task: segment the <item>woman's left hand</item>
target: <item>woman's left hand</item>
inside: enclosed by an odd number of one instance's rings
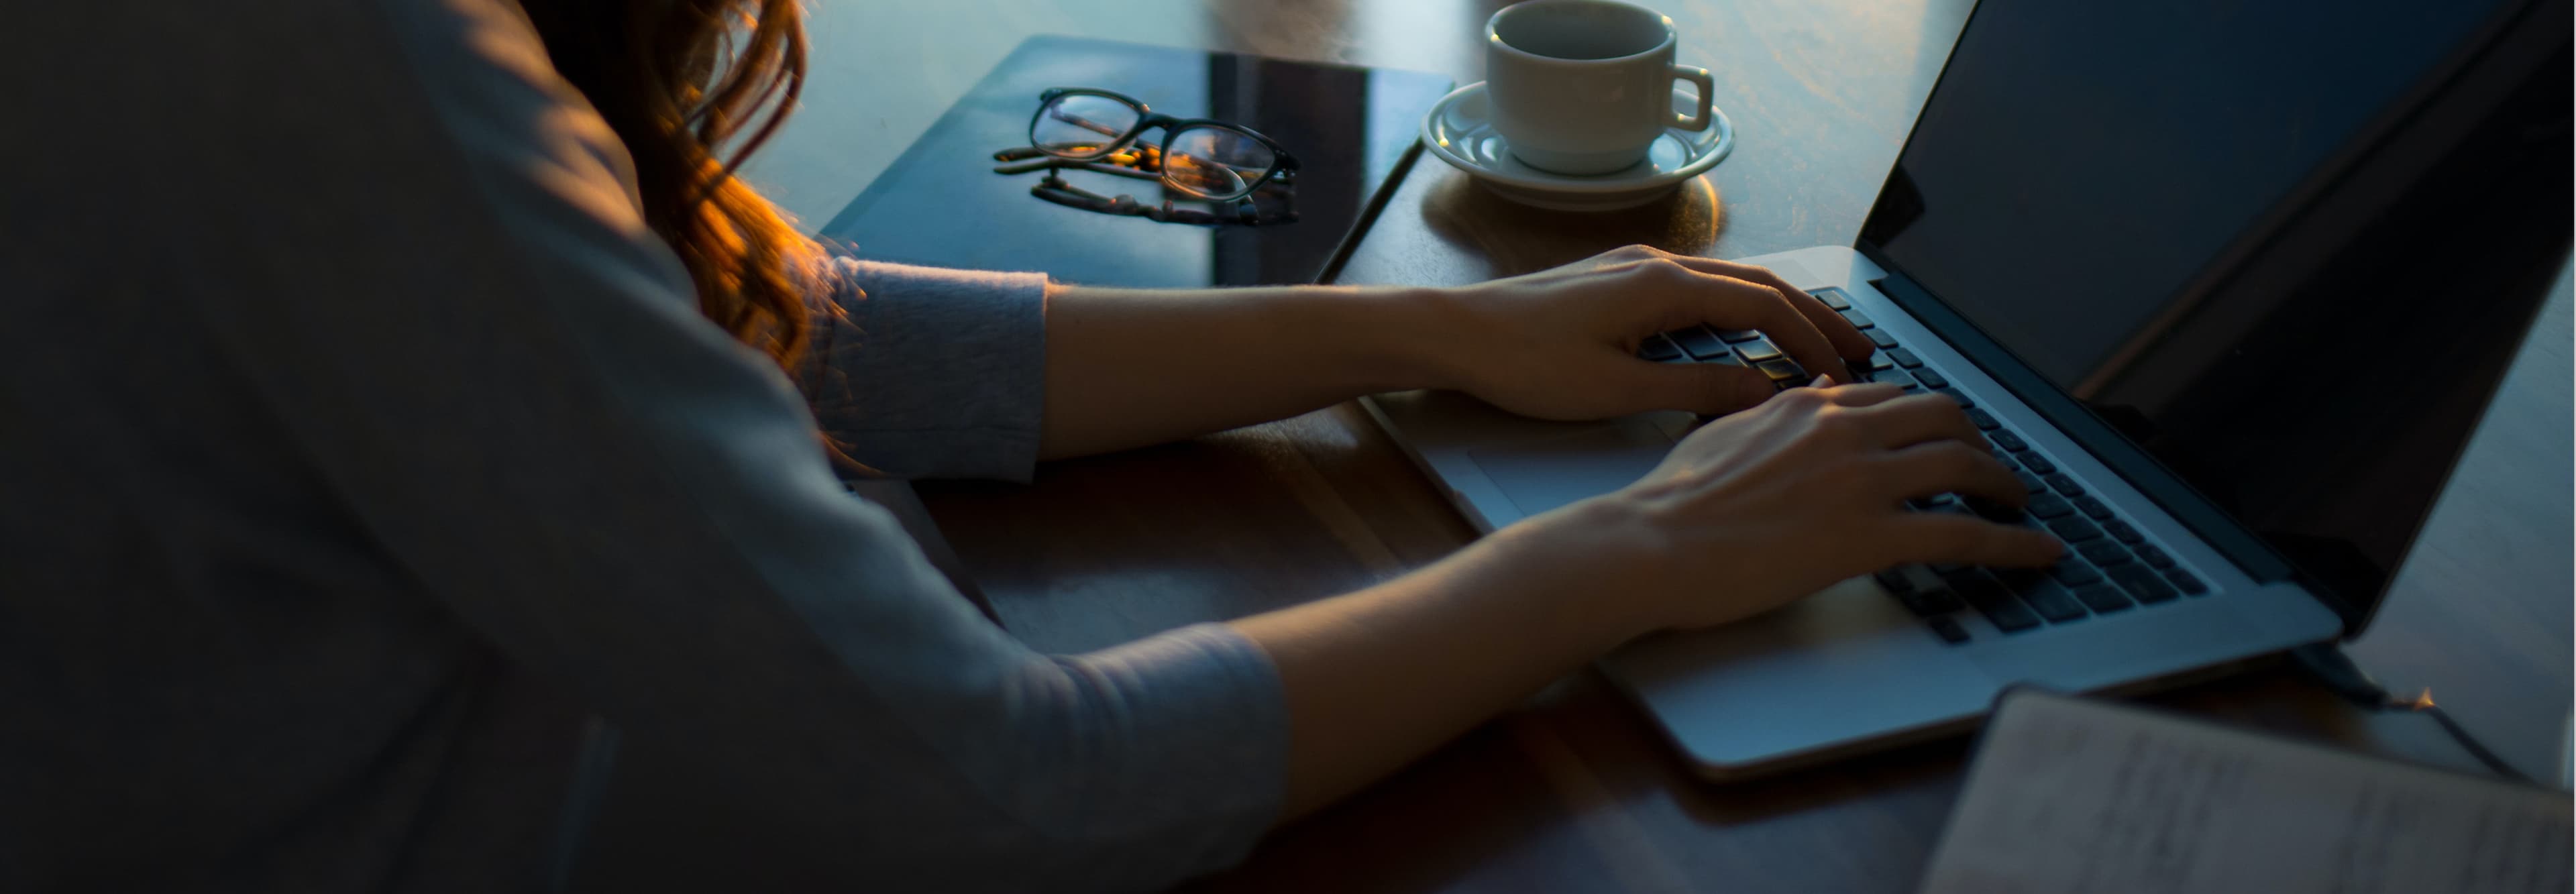
[[[1455,338],[1444,339],[1458,388],[1516,414],[1554,420],[1596,419],[1667,408],[1718,416],[1760,404],[1774,393],[1772,381],[1758,369],[1720,364],[1649,362],[1636,356],[1641,342],[1654,334],[1696,326],[1759,331],[1810,375],[1825,374],[1844,384],[1858,381],[1848,364],[1868,360],[1874,344],[1830,307],[1763,267],[1661,252],[1646,246],[1629,246],[1555,269],[1468,286],[1446,293]]]

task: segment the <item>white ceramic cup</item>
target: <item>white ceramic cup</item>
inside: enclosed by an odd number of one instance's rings
[[[1670,19],[1652,10],[1611,0],[1529,0],[1498,10],[1487,22],[1487,88],[1495,126],[1512,155],[1532,167],[1563,174],[1589,175],[1613,173],[1640,163],[1653,141],[1668,128],[1703,130],[1711,124],[1712,75],[1704,68],[1675,65],[1676,36]],[[1686,116],[1673,112],[1673,81],[1690,80],[1698,88],[1697,114]]]

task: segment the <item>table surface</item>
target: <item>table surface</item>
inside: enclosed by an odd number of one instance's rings
[[[1953,801],[1968,748],[1962,739],[1921,745],[1744,784],[1697,782],[1641,714],[1588,671],[1574,675],[1348,801],[1275,833],[1240,869],[1192,885],[1209,890],[1911,890]],[[1354,403],[1165,447],[1045,465],[1032,486],[940,482],[922,487],[934,515],[1011,630],[1042,649],[1083,650],[1195,621],[1236,617],[1373,584],[1430,562],[1469,541],[1474,533]],[[1431,158],[1415,169],[1341,275],[1345,283],[1455,284],[1539,269],[1633,241],[1718,258],[1850,242],[1966,15],[1971,0],[1693,0],[1663,4],[1682,34],[1682,60],[1712,69],[1741,146],[1700,188],[1631,212],[1566,216],[1499,201]],[[814,69],[804,109],[748,174],[809,223],[825,222],[1020,39],[1049,32],[1443,72],[1464,83],[1482,79],[1480,28],[1496,0],[947,0],[814,4]],[[2564,275],[2373,627],[2351,647],[2363,664],[2394,688],[2426,687],[2495,749],[2532,773],[2555,775],[2570,698],[2570,313]],[[2276,668],[2152,697],[2151,701],[2293,736],[2443,765],[2473,766],[2422,717],[2358,714]]]

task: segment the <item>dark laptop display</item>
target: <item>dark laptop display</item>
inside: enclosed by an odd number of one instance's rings
[[[1863,231],[1860,248],[1900,275],[1881,287],[1965,349],[2009,352],[2029,369],[1999,378],[2078,437],[2124,435],[2263,541],[2202,533],[2287,560],[2358,629],[2396,568],[2569,248],[2568,63],[2561,33],[2542,43],[2529,33],[2566,24],[2512,2],[2377,0],[2296,3],[1983,1],[1973,15]],[[2494,63],[2523,43],[2544,47],[2501,76]],[[2082,400],[2082,410],[2042,395],[2033,374]]]

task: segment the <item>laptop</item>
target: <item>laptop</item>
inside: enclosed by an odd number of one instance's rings
[[[2044,571],[1908,566],[1839,584],[1791,606],[1721,628],[1645,637],[1601,661],[1705,777],[1751,776],[1973,728],[2005,686],[2026,682],[2070,692],[2135,692],[2212,676],[2296,647],[2357,635],[2367,622],[2570,251],[2568,4],[2506,0],[2308,2],[1983,0],[1973,12],[1854,243],[1751,257],[1839,310],[1881,347],[1867,377],[1955,397],[2031,493],[2027,512],[1936,498],[1911,507],[2046,528],[2069,545],[2069,558]],[[1373,396],[1368,407],[1477,528],[1488,530],[1632,483],[1696,424],[1680,412],[1570,425],[1521,420],[1453,392]],[[1759,334],[1698,328],[1649,339],[1640,355],[1660,362],[1751,364],[1791,388],[1808,378]]]

